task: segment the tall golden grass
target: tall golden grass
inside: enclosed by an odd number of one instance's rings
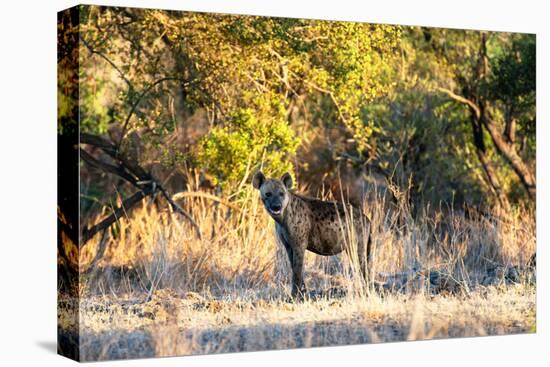
[[[276,242],[273,222],[264,211],[255,191],[242,189],[239,207],[224,205],[201,196],[184,198],[181,203],[200,225],[203,235],[202,240],[196,237],[193,230],[182,218],[166,209],[161,210],[152,202],[148,202],[117,222],[111,234],[105,255],[88,283],[82,284],[90,289],[100,287],[113,293],[141,290],[150,294],[156,289],[169,288],[182,292],[211,292],[219,297],[232,294],[237,291],[244,293],[266,291],[271,297],[275,287],[278,293],[285,294],[290,271],[286,254]],[[467,212],[445,207],[434,210],[427,207],[414,219],[405,199],[398,207],[388,205],[383,196],[377,195],[377,200],[365,201],[362,209],[372,222],[373,249],[369,290],[387,274],[406,274],[436,269],[466,288],[482,283],[489,270],[514,266],[518,273],[525,268],[536,248],[534,211],[524,208],[510,209],[506,211],[497,208],[489,213]],[[343,253],[333,258],[322,257],[309,252],[306,258],[306,282],[311,284],[308,288],[322,290],[343,286],[353,294],[365,292],[364,286],[357,274],[355,262]],[[97,245],[92,243],[79,254],[83,267],[94,255]],[[342,220],[342,231],[347,239],[351,238],[351,218],[347,215]],[[116,268],[121,276],[125,270],[135,278],[114,280],[111,276]]]
[[[380,195],[363,203],[363,211],[371,220],[373,231],[373,252],[368,285],[359,276],[356,259],[345,254],[325,258],[308,252],[305,265],[306,299],[300,303],[290,303],[290,267],[284,249],[275,241],[274,224],[265,212],[256,192],[245,188],[227,205],[231,198],[214,201],[206,195],[186,195],[179,201],[201,227],[202,239],[198,239],[192,227],[179,216],[151,201],[122,217],[111,230],[104,258],[80,281],[79,326],[61,312],[59,321],[63,330],[80,330],[82,360],[88,360],[271,349],[513,333],[535,331],[535,276],[528,263],[536,249],[534,211],[528,208],[500,209],[478,213],[443,207],[435,209],[426,207],[414,217],[406,199],[391,205]],[[99,238],[95,238],[79,253],[82,268],[94,257]],[[352,237],[349,214],[342,221],[342,231]]]

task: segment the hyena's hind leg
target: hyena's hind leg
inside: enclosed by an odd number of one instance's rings
[[[369,280],[372,276],[371,272],[372,260],[372,235],[371,228],[370,224],[366,223],[360,227],[362,228],[358,235],[357,253],[359,264],[361,274],[367,285],[369,285]]]

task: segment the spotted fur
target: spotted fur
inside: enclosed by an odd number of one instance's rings
[[[345,250],[349,255],[349,250],[346,245],[345,236],[350,236],[346,231],[346,222],[353,221],[353,233],[352,238],[356,238],[359,263],[362,274],[366,280],[368,258],[370,254],[371,240],[369,220],[357,208],[347,207],[338,202],[321,200],[304,196],[291,190],[292,186],[292,177],[286,172],[280,179],[266,178],[260,170],[254,176],[252,182],[253,186],[260,191],[260,196],[266,210],[275,222],[278,241],[285,247],[292,269],[292,296],[302,298],[305,291],[303,276],[304,256],[306,249],[322,256],[330,256],[338,254]]]

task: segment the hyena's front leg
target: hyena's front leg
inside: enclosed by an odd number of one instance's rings
[[[292,272],[292,298],[294,299],[302,294],[303,282],[303,271],[304,251],[299,248],[296,248],[290,244],[288,240],[283,237],[285,236],[280,236],[279,239],[285,249],[288,256],[289,261]]]
[[[294,267],[292,267],[293,261],[293,251],[292,247],[288,242],[288,241],[283,238],[279,237],[280,241],[284,247],[288,258],[291,269]]]
[[[304,255],[305,250],[302,247],[296,246],[292,248],[292,256],[291,263],[293,275],[292,278],[292,290],[291,294],[294,299],[302,300],[306,291],[305,286],[303,279]]]

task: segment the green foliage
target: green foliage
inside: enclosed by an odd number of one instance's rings
[[[80,126],[82,131],[92,133],[103,134],[107,132],[108,125],[112,117],[112,110],[109,109],[105,94],[106,93],[105,82],[106,81],[100,80],[91,86],[86,83],[82,83],[82,87],[80,89]],[[80,79],[85,77],[83,74]]]
[[[364,120],[361,115],[362,109],[375,98],[389,93],[395,85],[392,67],[397,55],[396,51],[401,35],[400,27],[393,26],[373,25],[354,23],[331,23],[321,22],[317,24],[318,33],[328,35],[318,43],[318,49],[314,51],[312,57],[315,73],[312,78],[320,88],[328,91],[336,107],[331,111],[337,115],[333,118],[342,122],[351,133],[356,142],[359,153],[371,146],[370,141],[371,136],[374,131],[372,121]]]
[[[77,25],[73,23],[71,11],[64,11],[59,19],[58,26],[58,66],[57,73],[58,77],[57,94],[58,107],[57,114],[58,116],[57,127],[58,135],[68,134],[76,134],[78,126],[79,81],[78,70],[79,63],[78,52],[78,42],[79,30]]]
[[[479,203],[492,194],[477,155],[468,107],[451,101],[436,90],[440,87],[462,94],[467,92],[488,99],[493,117],[500,122],[513,115],[517,121],[517,150],[530,166],[535,166],[535,36],[486,32],[489,75],[477,79],[482,32],[326,21],[99,7],[91,6],[82,11],[81,73],[79,77],[81,126],[85,131],[117,137],[131,112],[121,148],[133,150],[143,165],[171,172],[181,169],[195,168],[214,178],[215,184],[229,192],[237,188],[247,173],[261,167],[269,174],[280,175],[285,171],[302,172],[312,164],[312,140],[321,137],[330,152],[318,162],[320,175],[339,165],[343,157],[351,157],[357,170],[366,168],[384,172],[400,185],[407,185],[409,177],[413,177],[415,193],[420,199],[434,202],[468,198]],[[495,149],[489,136],[484,132],[486,151],[508,195],[521,198],[517,177]],[[60,90],[60,115],[72,108]]]
[[[258,109],[247,108],[239,109],[229,116],[227,124],[213,128],[208,135],[201,140],[198,153],[197,166],[202,167],[215,176],[216,184],[220,184],[224,188],[235,188],[235,185],[241,182],[246,174],[250,174],[253,168],[263,167],[264,171],[269,174],[278,175],[292,170],[291,158],[296,152],[299,140],[284,118],[285,112],[284,106],[280,103],[272,107],[266,100],[259,100]],[[278,111],[277,115],[269,116],[272,109]]]
[[[489,85],[488,84],[489,91],[494,97],[506,102],[519,102],[522,104],[530,105],[534,102],[536,86],[536,39],[534,35],[524,34],[514,37],[500,54],[491,60],[492,62],[494,71]]]
[[[487,50],[489,57],[488,80],[484,81],[475,77],[479,67],[480,32],[410,27],[404,29],[404,36],[400,44],[402,59],[392,66],[397,85],[388,95],[377,98],[364,109],[364,120],[375,121],[375,131],[371,139],[376,152],[375,166],[382,170],[394,183],[406,188],[412,178],[413,197],[418,201],[488,203],[496,200],[488,184],[485,171],[479,161],[474,143],[470,112],[467,106],[451,100],[445,95],[438,92],[436,87],[445,87],[457,93],[479,93],[496,102],[491,110],[495,119],[502,122],[505,118],[503,111],[512,107],[520,128],[517,133],[522,144],[521,153],[529,161],[534,160],[534,131],[527,132],[527,128],[534,125],[534,40],[533,36],[492,33],[487,34]],[[520,201],[525,194],[514,172],[496,150],[488,133],[484,131],[483,138],[485,153],[494,167],[504,191],[511,200]]]
[[[287,158],[298,149],[291,130],[296,120],[312,116],[328,124],[341,124],[357,142],[357,150],[367,149],[373,130],[373,122],[361,120],[361,109],[372,99],[389,91],[393,85],[390,75],[391,65],[401,33],[400,27],[356,23],[157,11],[146,11],[92,7],[83,17],[84,43],[82,54],[86,56],[84,62],[82,115],[85,129],[100,133],[107,131],[109,122],[123,120],[138,93],[160,77],[171,75],[191,82],[182,102],[188,113],[201,109],[206,109],[212,123],[211,129],[196,147],[189,148],[197,153],[196,161],[213,174],[222,186],[232,187],[239,183],[246,167],[262,161],[276,172],[292,167]],[[166,107],[176,97],[171,91],[180,86],[176,81],[157,86],[140,102],[130,123],[130,131],[140,131],[146,141],[161,141],[173,133],[178,122]],[[291,116],[287,109],[300,104],[299,113]],[[113,69],[107,60],[117,60],[120,67]]]
[[[491,99],[498,101],[501,119],[510,118],[515,118],[518,124],[517,139],[522,145],[521,149],[523,156],[531,160],[535,160],[536,150],[536,108],[536,40],[535,35],[527,34],[517,34],[501,46],[502,52],[491,60],[493,72],[487,84],[487,93]],[[498,114],[499,111],[492,111]]]
[[[411,193],[415,203],[428,202],[462,202],[466,200],[474,200],[482,195],[477,182],[480,173],[476,165],[474,150],[470,138],[469,125],[461,123],[466,117],[462,109],[429,91],[420,85],[403,80],[399,83],[395,92],[390,96],[373,101],[365,110],[365,114],[368,118],[377,122],[377,130],[373,137],[373,141],[377,154],[377,165],[393,183],[399,185],[403,191],[412,182]]]

